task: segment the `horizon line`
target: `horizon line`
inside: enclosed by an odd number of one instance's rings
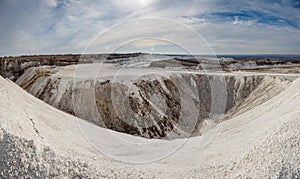
[[[12,55],[8,55],[0,56],[0,58],[22,57],[39,56],[53,56],[58,55],[56,56],[77,55],[100,55],[119,54],[138,54],[157,55],[176,55],[181,56],[179,55],[186,56],[223,56],[265,56],[269,55],[270,56],[277,56],[275,55],[281,56],[285,55],[290,56],[300,56],[300,52],[299,54],[293,53],[244,53],[246,54],[240,53],[228,53],[208,54],[198,54],[178,53],[158,53],[138,52],[113,52],[111,53],[105,52],[101,53],[62,53],[42,54],[26,54]]]

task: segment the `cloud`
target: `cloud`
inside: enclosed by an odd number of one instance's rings
[[[150,6],[156,2],[156,0],[141,0],[137,1],[127,0],[116,0],[112,1],[113,6],[118,9],[121,10],[125,11],[125,12],[137,10],[141,8],[146,8]]]
[[[298,22],[292,19],[284,18],[277,16],[272,15],[267,13],[253,10],[240,10],[242,11],[234,12],[214,12],[210,14],[200,15],[201,18],[201,16],[214,22],[222,22],[227,21],[235,23],[233,24],[238,24],[251,21],[259,25],[269,25],[285,27],[287,26],[295,28],[298,28]]]
[[[191,0],[183,1],[177,0],[173,1],[169,0],[160,1],[156,0],[141,0],[137,1],[125,0],[99,1],[87,0],[29,0],[25,1],[17,0],[9,1],[0,1],[0,34],[0,56],[8,55],[31,54],[74,53],[81,53],[91,41],[100,33],[113,26],[108,34],[104,34],[93,43],[92,51],[101,52],[117,46],[127,40],[143,37],[157,37],[171,40],[188,48],[195,52],[211,53],[209,49],[210,44],[216,53],[300,53],[300,33],[299,29],[300,23],[300,0],[256,0],[250,1],[230,0],[226,1],[220,0]],[[140,41],[134,45],[130,45],[125,48],[129,51],[154,48],[158,51],[175,53],[177,48],[170,48],[165,45],[148,41]],[[155,20],[135,29],[134,23],[125,23],[129,20],[146,17],[167,18],[179,22],[176,27],[167,21]],[[192,31],[184,29],[185,25],[190,27],[205,38],[201,40],[196,39]],[[124,23],[118,28],[114,27],[120,23]],[[203,50],[205,45],[207,49]]]

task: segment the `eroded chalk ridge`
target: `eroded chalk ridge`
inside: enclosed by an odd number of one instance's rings
[[[265,98],[259,98],[261,104],[284,89],[274,89],[282,83],[286,86],[288,81],[279,77],[273,77],[258,75],[244,75],[198,74],[182,73],[165,76],[149,77],[119,81],[109,77],[93,79],[60,77],[55,75],[53,71],[40,68],[38,72],[36,68],[32,68],[24,73],[16,82],[30,93],[57,108],[98,125],[107,128],[117,131],[149,138],[172,139],[199,135],[203,132],[202,128],[206,120],[212,120],[216,122],[222,121],[226,114],[226,119],[230,118],[233,109],[239,109],[238,106],[244,106],[245,109],[251,109],[258,102],[252,97],[250,101],[248,98],[255,95],[254,93],[264,93],[264,91],[255,89],[263,89],[264,86],[269,87]],[[277,83],[278,85],[270,85],[272,83]]]
[[[100,116],[106,127],[118,131],[150,138],[165,138],[170,131],[175,132],[175,127],[179,120],[181,108],[181,101],[179,92],[175,85],[168,79],[163,79],[161,83],[159,80],[148,81],[144,80],[134,82],[131,88],[136,88],[132,91],[128,86],[117,83],[108,83],[102,84],[97,81],[96,88],[96,93],[95,97],[96,103]],[[162,88],[162,84],[166,86]],[[180,135],[179,131],[176,132]]]

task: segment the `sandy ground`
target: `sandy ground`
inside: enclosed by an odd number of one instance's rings
[[[245,112],[212,128],[202,136],[171,141],[157,140],[150,140],[119,133],[98,127],[60,111],[37,99],[10,81],[0,77],[0,156],[0,176],[5,177],[27,176],[34,177],[87,177],[134,178],[138,177],[145,178],[221,178],[245,177],[262,178],[300,178],[300,137],[299,133],[300,125],[300,79],[294,80],[291,85],[278,95],[268,101]]]

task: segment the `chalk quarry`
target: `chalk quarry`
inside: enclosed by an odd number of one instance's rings
[[[132,56],[115,56],[106,61],[107,56],[99,56],[93,60],[90,55],[80,59],[73,56],[63,62],[48,62],[43,58],[43,65],[33,60],[25,67],[19,61],[20,67],[12,72],[7,66],[14,61],[2,61],[0,83],[0,177],[7,178],[22,176],[27,177],[78,177],[97,178],[101,177],[118,178],[122,177],[131,178],[192,178],[300,178],[300,109],[300,74],[297,70],[297,63],[281,64],[274,67],[275,62],[237,61],[233,59],[191,58],[160,55],[136,54]]]

